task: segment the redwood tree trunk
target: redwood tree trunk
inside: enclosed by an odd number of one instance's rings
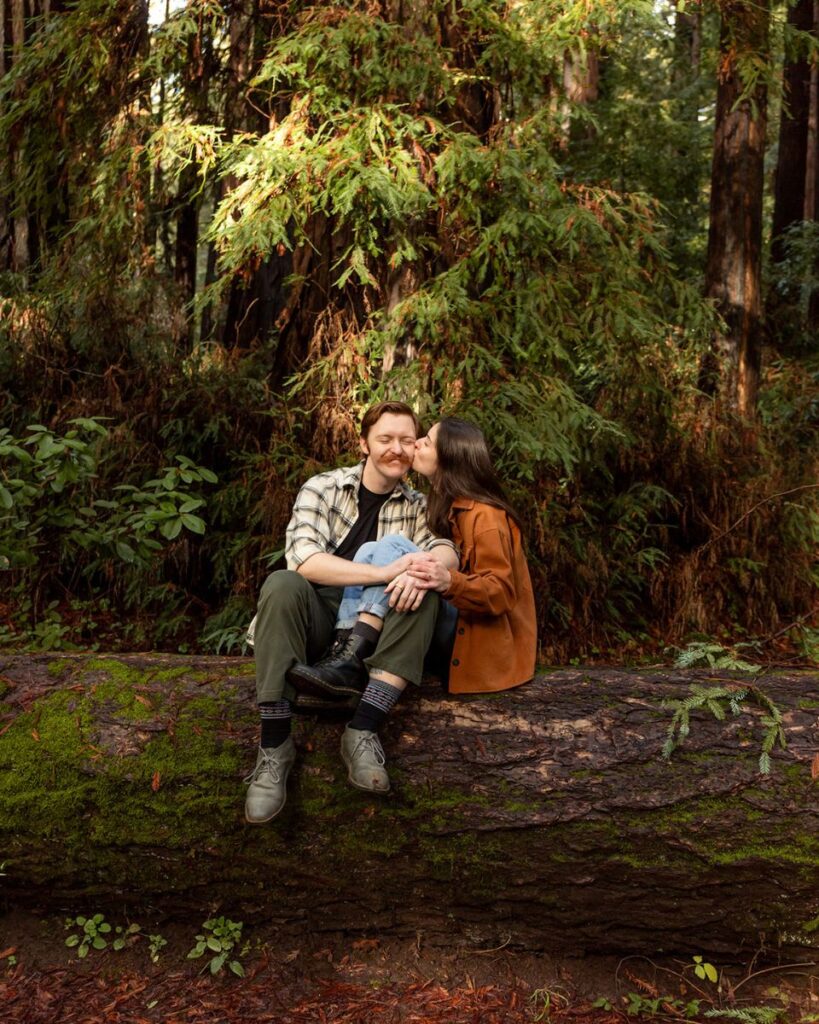
[[[780,122],[778,156],[775,178],[771,257],[776,262],[781,262],[785,256],[782,234],[789,226],[804,219],[810,219],[805,208],[808,156],[808,128],[811,103],[811,64],[803,57],[798,60],[786,60],[783,69],[783,90],[784,106]],[[809,32],[813,30],[815,0],[799,0],[788,12],[788,24],[799,30]]]
[[[220,906],[238,918],[276,920],[283,928],[423,933],[425,940],[569,951],[732,952],[783,948],[801,960],[819,948],[819,827],[811,761],[819,748],[819,673],[784,673],[755,682],[781,709],[789,747],[775,752],[770,776],[760,775],[761,711],[717,721],[709,712],[692,713],[690,736],[668,762],[660,754],[671,717],[662,700],[686,697],[692,682],[721,685],[705,672],[580,669],[552,671],[525,687],[487,699],[449,699],[434,685],[412,692],[395,711],[384,737],[394,791],[379,802],[350,788],[338,754],[339,724],[302,719],[296,733],[300,756],[283,816],[265,827],[250,827],[242,821],[243,776],[253,762],[257,731],[252,663],[243,658],[37,656],[0,657],[0,847],[7,901],[48,903],[72,910],[158,903],[164,911]]]
[[[715,342],[723,393],[739,414],[748,417],[754,414],[760,374],[762,332],[761,277],[762,211],[767,102],[767,88],[762,78],[748,88],[740,73],[743,60],[767,58],[770,0],[738,0],[723,3],[720,39],[720,77],[718,87],[711,185],[710,219],[706,273],[706,294],[715,299],[728,329]]]

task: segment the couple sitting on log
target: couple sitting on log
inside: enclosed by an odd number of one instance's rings
[[[251,633],[255,649],[257,693],[261,716],[261,737],[256,766],[250,776],[245,812],[249,823],[270,822],[285,806],[287,777],[297,755],[290,733],[293,702],[304,693],[358,703],[342,737],[341,754],[353,786],[372,793],[387,793],[390,784],[378,731],[408,683],[419,684],[425,667],[448,681],[450,693],[502,691],[530,680],[534,672],[536,649],[535,605],[517,518],[494,471],[485,438],[476,426],[460,419],[444,418],[419,439],[419,420],[409,405],[384,401],[364,413],[359,444],[364,458],[358,465],[322,473],[308,480],[299,491],[286,534],[286,570],[273,572],[264,583]],[[429,501],[403,481],[410,468],[430,480]]]

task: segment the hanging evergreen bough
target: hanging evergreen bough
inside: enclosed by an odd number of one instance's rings
[[[754,704],[763,710],[764,714],[759,723],[765,728],[759,760],[759,769],[762,774],[769,774],[771,769],[770,756],[777,744],[783,749],[787,746],[781,711],[771,699],[757,687],[740,685],[708,687],[694,685],[690,696],[681,700],[667,701],[667,706],[673,709],[674,713],[663,749],[663,754],[667,759],[690,733],[691,713],[696,710],[704,709],[712,713],[718,721],[724,721],[727,709],[734,717],[747,710],[746,704]]]
[[[699,356],[716,323],[692,279],[693,239],[684,270],[674,265],[680,225],[644,191],[681,163],[680,147],[700,148],[707,121],[677,132],[670,103],[669,24],[656,5],[635,2],[400,4],[289,5],[271,10],[210,2],[183,6],[160,25],[150,25],[148,6],[113,0],[78,0],[26,21],[0,85],[0,132],[13,149],[0,158],[0,333],[0,403],[13,437],[40,423],[58,434],[76,417],[111,417],[112,442],[100,467],[99,498],[118,485],[137,487],[183,456],[218,475],[203,510],[204,536],[179,536],[133,573],[114,555],[89,572],[49,538],[43,545],[60,567],[12,568],[6,630],[19,645],[35,642],[49,613],[74,644],[94,642],[100,607],[110,628],[102,645],[235,648],[301,481],[356,450],[355,427],[362,407],[387,394],[410,399],[427,418],[458,412],[484,427],[527,527],[547,659],[556,661],[626,642],[675,642],[693,630],[708,635],[720,624],[752,636],[776,636],[786,623],[809,623],[815,589],[816,497],[802,487],[815,477],[815,383],[773,367],[757,434],[737,434],[698,390]],[[605,49],[620,70],[610,75],[598,106],[574,109],[561,84],[567,52],[577,76],[587,52]],[[626,174],[616,140],[633,95],[639,97],[639,133],[630,136]],[[585,131],[602,119],[598,161],[574,146],[572,122]],[[689,189],[702,155],[682,175],[691,224],[700,222]],[[16,234],[32,241],[24,269],[13,260]],[[638,174],[657,144],[656,175]],[[664,202],[673,207],[677,184],[665,181]],[[700,81],[694,98],[704,110],[708,85]],[[660,80],[663,95],[647,98],[647,82]],[[652,138],[646,109],[665,126]],[[93,550],[93,528],[78,540]]]

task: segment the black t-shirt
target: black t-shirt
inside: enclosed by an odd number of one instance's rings
[[[352,560],[358,550],[364,543],[377,540],[378,520],[381,509],[385,503],[392,495],[392,491],[382,494],[371,492],[362,483],[359,488],[358,501],[358,517],[333,554],[338,557]]]

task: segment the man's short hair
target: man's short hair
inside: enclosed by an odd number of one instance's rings
[[[361,423],[360,436],[366,440],[370,430],[383,414],[403,415],[408,416],[413,420],[416,436],[421,433],[420,422],[414,410],[406,403],[395,401],[383,401],[372,406],[365,412]]]

